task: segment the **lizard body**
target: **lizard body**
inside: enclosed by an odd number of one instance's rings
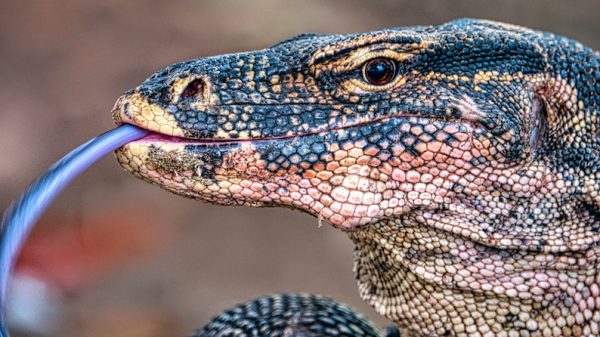
[[[404,27],[351,35],[302,35],[263,50],[185,61],[162,69],[118,100],[112,113],[116,123],[130,123],[155,132],[116,151],[120,164],[135,176],[180,195],[222,205],[283,206],[307,212],[345,231],[355,244],[355,271],[361,297],[398,326],[404,336],[600,336],[600,178],[600,54],[575,41],[551,34],[491,21],[464,19],[437,26]]]

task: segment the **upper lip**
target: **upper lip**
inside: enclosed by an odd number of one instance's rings
[[[152,132],[142,139],[160,138],[176,142],[210,143],[235,143],[255,141],[265,141],[283,139],[290,139],[307,136],[329,132],[365,125],[392,118],[409,117],[421,117],[413,114],[404,113],[400,114],[380,116],[371,120],[359,123],[348,125],[335,127],[328,129],[318,130],[290,135],[275,136],[267,137],[245,138],[196,138],[175,136],[155,131],[156,130],[148,130]],[[432,119],[430,116],[422,117],[423,118]],[[128,123],[134,125],[134,123]]]
[[[202,137],[195,135],[193,131],[184,129],[178,124],[173,115],[164,108],[156,103],[149,103],[144,96],[135,92],[122,95],[117,101],[112,111],[113,121],[118,125],[124,123],[131,124],[162,135],[162,138],[170,137],[175,141],[186,141],[218,143],[284,139],[306,136],[364,125],[392,118],[413,117],[431,120],[438,120],[451,121],[475,128],[483,127],[480,122],[463,118],[452,118],[428,115],[424,115],[418,112],[392,111],[385,115],[363,116],[360,121],[343,125],[323,125],[310,130],[304,130],[290,134],[291,129],[286,134],[264,137],[246,137],[242,138],[224,137]]]

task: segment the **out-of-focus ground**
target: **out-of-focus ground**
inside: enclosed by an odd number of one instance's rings
[[[133,337],[184,336],[224,308],[249,298],[266,293],[298,291],[325,294],[354,306],[381,325],[387,323],[358,298],[352,272],[352,245],[343,233],[325,227],[318,229],[314,218],[288,210],[215,207],[186,200],[146,184],[125,173],[111,157],[96,164],[62,194],[34,234],[19,263],[20,275],[43,281],[50,290],[48,313],[33,314],[41,305],[24,301],[24,315],[34,316],[32,326],[38,325],[39,335],[68,337],[91,336]],[[364,31],[385,27],[419,24],[437,24],[459,17],[476,17],[505,21],[568,35],[598,49],[600,44],[599,0],[461,1],[315,1],[242,0],[198,1],[87,1],[1,0],[0,5],[0,203],[2,209],[55,160],[89,138],[113,127],[109,112],[115,99],[124,91],[138,84],[158,68],[185,59],[265,47],[302,32],[341,33]],[[37,294],[35,281],[32,288],[25,288],[24,295]],[[18,335],[35,336],[34,330],[24,330]]]

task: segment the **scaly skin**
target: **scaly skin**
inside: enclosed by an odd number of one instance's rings
[[[351,35],[303,35],[263,50],[187,61],[164,68],[118,100],[113,115],[117,123],[132,123],[157,133],[117,150],[118,161],[135,176],[180,195],[222,205],[287,206],[307,212],[347,232],[355,244],[355,270],[361,296],[399,327],[404,336],[600,336],[600,309],[600,172],[600,54],[573,40],[512,25],[476,20],[457,20],[441,26],[408,27]],[[366,61],[378,57],[392,59],[398,66],[397,76],[387,85],[368,84],[361,71]]]
[[[257,298],[225,311],[215,318],[205,327],[195,333],[192,337],[358,337],[380,337],[376,329],[362,315],[358,314],[349,307],[321,296],[298,294],[282,294]]]

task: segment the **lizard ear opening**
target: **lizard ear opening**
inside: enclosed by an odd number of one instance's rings
[[[546,136],[548,129],[548,114],[546,105],[544,101],[540,96],[536,94],[533,99],[532,106],[532,110],[530,116],[530,144],[531,152],[535,154],[542,145]]]

